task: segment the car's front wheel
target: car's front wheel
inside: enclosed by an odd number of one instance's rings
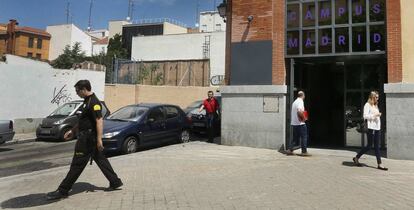
[[[137,149],[138,142],[136,137],[131,136],[127,138],[126,139],[123,144],[122,151],[123,154],[126,154],[135,153]]]
[[[182,130],[179,137],[179,143],[186,143],[190,142],[190,134],[189,130]]]

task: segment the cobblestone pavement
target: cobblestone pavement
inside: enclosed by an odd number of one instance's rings
[[[53,202],[46,201],[44,197],[46,192],[55,190],[68,171],[68,166],[20,175],[0,178],[0,198],[1,208],[10,209],[115,209],[267,209],[408,209],[414,209],[414,161],[405,161],[384,159],[384,163],[390,170],[386,172],[375,169],[376,163],[374,156],[364,156],[361,161],[366,167],[354,167],[351,159],[355,152],[336,150],[309,149],[313,157],[286,156],[273,150],[226,146],[197,142],[185,143],[139,152],[131,155],[115,157],[110,160],[115,170],[123,180],[124,185],[122,190],[111,192],[103,192],[108,183],[96,165],[88,166],[75,185],[68,198]]]

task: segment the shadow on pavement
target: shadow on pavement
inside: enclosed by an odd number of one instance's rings
[[[343,160],[342,165],[350,167],[367,167],[376,169],[376,167],[370,166],[366,164],[362,163],[359,163],[362,165],[360,166],[355,165],[355,163],[351,161],[344,161]]]
[[[31,194],[12,198],[1,203],[1,207],[2,209],[7,208],[22,208],[37,207],[57,202],[60,200],[52,200],[50,201],[46,199],[46,193],[38,193],[36,194]],[[72,191],[70,191],[69,196],[84,192],[89,192],[102,191],[106,188],[102,187],[98,187],[88,183],[80,182],[79,183],[75,183],[73,186]]]

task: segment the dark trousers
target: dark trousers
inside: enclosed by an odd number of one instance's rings
[[[208,142],[210,143],[214,143],[214,139],[215,131],[214,127],[215,127],[214,123],[215,119],[214,113],[207,113],[206,118],[207,116],[207,123],[206,127],[207,125]]]
[[[294,150],[294,146],[299,144],[300,141],[301,143],[301,147],[302,153],[307,153],[308,133],[306,124],[303,125],[293,125],[293,142],[290,143],[289,149],[292,151]]]
[[[381,163],[380,145],[380,141],[381,131],[379,130],[368,129],[367,135],[368,143],[365,147],[361,149],[361,150],[357,155],[356,157],[359,158],[364,154],[369,151],[372,147],[372,143],[374,143],[375,153],[377,161],[377,164],[381,164],[382,162]]]
[[[67,175],[58,188],[60,192],[67,193],[72,187],[84,169],[91,158],[94,160],[104,175],[109,181],[111,185],[117,184],[121,181],[116,174],[110,164],[108,160],[102,152],[98,151],[96,144],[96,133],[89,131],[81,131],[79,134],[78,139],[75,146],[75,153],[71,164],[70,169]]]

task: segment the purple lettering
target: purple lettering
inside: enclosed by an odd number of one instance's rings
[[[338,38],[339,45],[346,45],[345,41],[346,39],[346,37],[342,35],[341,34]]]
[[[361,34],[358,34],[358,44],[361,44]]]
[[[330,9],[328,8],[324,9],[321,9],[321,17],[320,15],[321,19],[322,19],[331,17],[330,16]]]
[[[297,13],[295,12],[290,12],[289,15],[289,21],[295,21],[297,18]]]
[[[324,36],[322,37],[322,41],[321,45],[323,46],[327,46],[329,44],[330,40],[328,36]]]
[[[312,43],[310,38],[307,38],[307,40],[305,44],[306,47],[312,47]]]
[[[312,20],[313,18],[313,17],[312,13],[309,9],[306,14],[305,19],[309,19]]]
[[[372,9],[375,14],[379,14],[381,12],[381,8],[380,4],[377,3],[376,5],[375,3]]]
[[[355,8],[355,12],[357,16],[362,15],[363,10],[362,5],[356,5]]]
[[[374,33],[374,43],[377,43],[381,42],[381,34],[377,33]]]
[[[298,39],[297,38],[293,38],[295,39],[290,38],[288,44],[289,48],[297,48],[298,46]]]
[[[346,10],[345,8],[341,7],[340,7],[338,11],[339,16],[341,16],[345,14]]]

